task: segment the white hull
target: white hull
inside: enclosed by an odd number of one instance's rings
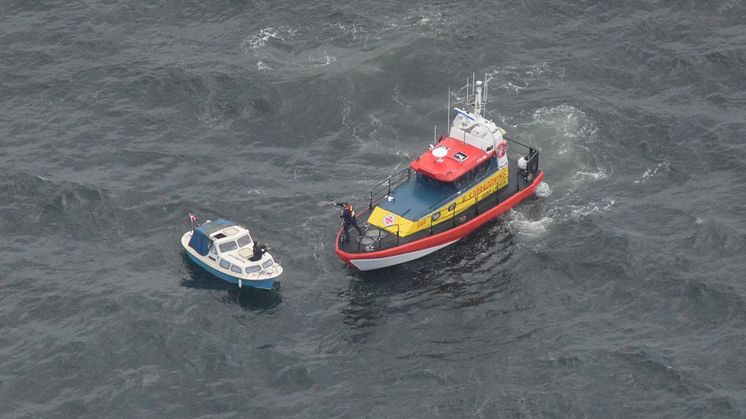
[[[256,273],[248,274],[244,272],[239,273],[233,272],[224,268],[219,265],[219,259],[214,259],[201,255],[188,245],[193,232],[187,232],[182,236],[181,241],[182,246],[192,259],[204,268],[208,269],[210,273],[224,280],[241,285],[254,286],[250,283],[255,282],[259,283],[263,281],[274,279],[282,274],[283,268],[278,263],[274,263],[270,268],[262,270]],[[269,255],[266,253],[258,263],[260,264],[269,259]]]
[[[362,259],[351,259],[350,262],[357,268],[362,271],[379,269],[404,263],[423,257],[450,245],[459,240],[456,240],[428,248],[392,256],[380,258]]]

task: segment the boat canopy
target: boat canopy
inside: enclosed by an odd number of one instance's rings
[[[463,141],[452,137],[446,137],[411,163],[411,168],[416,171],[434,179],[445,182],[453,182],[476,167],[487,159],[490,156],[482,150]]]
[[[204,256],[208,253],[211,243],[209,236],[216,232],[228,227],[234,226],[237,224],[232,221],[220,218],[214,221],[211,221],[194,228],[192,236],[189,242],[189,246],[196,250],[200,255]]]

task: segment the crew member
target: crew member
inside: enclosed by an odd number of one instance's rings
[[[268,252],[268,247],[263,243],[258,241],[254,241],[253,250],[253,256],[249,259],[252,261],[257,261],[261,259],[264,253]]]
[[[354,209],[352,205],[348,203],[344,202],[345,203],[336,203],[336,205],[342,207],[342,213],[339,218],[343,218],[343,230],[344,234],[342,238],[343,243],[349,239],[349,231],[350,227],[354,227],[357,231],[360,236],[364,235],[363,234],[362,229],[358,226]]]

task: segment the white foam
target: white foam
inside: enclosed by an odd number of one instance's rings
[[[662,162],[652,168],[647,168],[643,174],[638,179],[633,182],[636,184],[643,183],[649,179],[653,177],[662,173],[666,173],[670,171],[670,163],[666,162]]]
[[[268,41],[273,38],[281,40],[285,40],[278,35],[278,30],[272,27],[268,27],[260,30],[259,33],[253,35],[247,38],[242,42],[242,46],[246,48],[247,47],[250,49],[257,49],[265,46]]]
[[[541,236],[546,232],[553,221],[552,217],[547,216],[535,221],[528,220],[526,216],[520,212],[512,210],[509,213],[508,227],[517,234],[519,234],[534,238]]]
[[[537,187],[535,193],[536,197],[542,198],[550,196],[552,194],[552,190],[550,186],[545,182],[541,182]]]
[[[575,140],[580,139],[584,143],[595,142],[598,129],[593,120],[588,117],[583,110],[569,104],[559,104],[561,105],[550,107],[542,107],[535,110],[532,116],[535,122],[549,125],[558,130],[561,135],[560,139],[566,144],[568,140]]]
[[[604,171],[599,169],[597,172],[593,172],[581,171],[576,172],[576,176],[582,178],[597,180],[606,179],[607,175]]]
[[[595,179],[605,178],[606,174],[601,171],[595,173],[579,171],[575,173],[578,175],[591,177]]]
[[[355,24],[347,25],[340,23],[336,23],[330,26],[337,29],[345,35],[350,35],[353,41],[363,40],[364,42],[368,40],[368,32],[359,24]]]
[[[528,143],[536,143],[544,156],[544,170],[551,172],[554,180],[553,187],[560,194],[573,193],[582,187],[588,187],[588,183],[601,181],[611,176],[613,169],[604,163],[604,156],[596,150],[602,148],[598,134],[599,130],[594,120],[586,115],[583,110],[569,104],[562,104],[555,106],[537,108],[532,115],[533,121],[523,126],[521,135]]]
[[[599,202],[591,202],[585,205],[576,206],[572,205],[567,207],[570,211],[570,217],[575,219],[585,217],[597,213],[610,210],[615,204],[615,200],[609,198],[605,198]]]
[[[545,62],[531,65],[507,66],[495,69],[485,74],[485,81],[490,84],[490,89],[498,88],[506,90],[514,93],[518,93],[522,90],[532,87],[550,86],[554,83],[564,78],[565,74],[565,70],[560,67],[554,67]]]
[[[309,57],[308,62],[314,67],[325,67],[339,60],[334,56],[328,55],[324,55],[321,57]]]

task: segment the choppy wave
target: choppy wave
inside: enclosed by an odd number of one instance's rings
[[[640,2],[614,5],[588,2],[503,2],[498,7],[442,2],[412,4],[384,2],[86,2],[10,1],[0,15],[0,166],[0,321],[0,417],[240,417],[244,415],[294,417],[743,417],[746,409],[741,396],[744,307],[744,158],[744,2]],[[539,147],[545,177],[536,194],[500,218],[439,253],[386,271],[362,274],[346,267],[333,252],[340,214],[324,196],[364,203],[369,188],[408,164],[431,140],[433,124],[445,122],[446,91],[452,89],[451,103],[465,101],[467,74],[489,82],[488,113],[516,140]],[[202,219],[226,217],[246,224],[254,237],[268,242],[285,268],[280,292],[264,293],[228,286],[188,262],[178,240],[190,227],[187,211]]]
[[[557,67],[545,62],[543,63],[524,65],[510,65],[486,70],[484,79],[493,93],[498,89],[506,91],[510,93],[518,94],[527,89],[546,89],[550,88],[555,84],[562,81],[565,76],[565,69],[561,67]]]
[[[660,174],[670,172],[670,164],[667,162],[663,162],[651,168],[647,168],[638,179],[634,180],[634,184],[643,183]]]

